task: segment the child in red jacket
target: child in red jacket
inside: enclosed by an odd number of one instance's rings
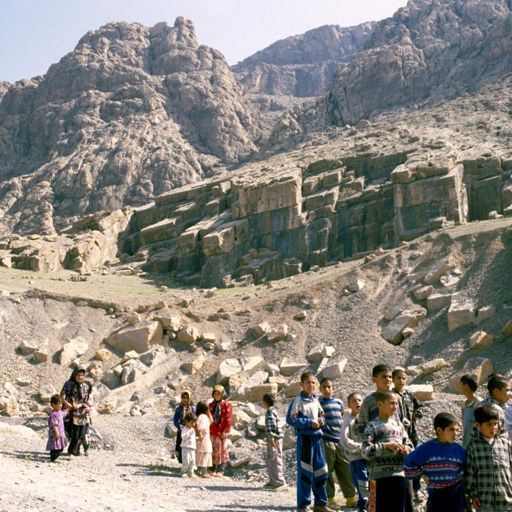
[[[223,386],[217,384],[213,389],[212,395],[213,399],[208,406],[210,410],[213,420],[210,426],[210,434],[213,450],[212,457],[214,473],[220,474],[224,472],[225,464],[229,461],[229,456],[227,448],[227,436],[231,429],[233,410],[232,405],[228,400],[224,399],[225,393]]]

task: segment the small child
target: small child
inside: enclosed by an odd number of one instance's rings
[[[84,419],[85,422],[84,427],[84,431],[81,443],[84,449],[84,456],[88,456],[88,452],[90,445],[90,433],[92,422],[91,413],[93,405],[93,398],[92,394],[93,388],[92,383],[88,381],[84,381],[87,387],[87,395],[84,399],[84,403],[87,405],[87,409],[85,410]]]
[[[478,384],[474,375],[466,374],[460,378],[460,385],[461,393],[465,396],[466,400],[462,408],[463,447],[467,448],[474,429],[474,412],[481,400],[476,394]]]
[[[67,444],[67,440],[65,432],[64,419],[68,414],[68,410],[62,410],[63,400],[59,394],[54,394],[49,401],[53,411],[49,414],[48,425],[48,440],[46,449],[50,451],[50,462],[56,462]]]
[[[270,481],[265,484],[266,487],[277,488],[285,486],[286,482],[284,477],[283,454],[283,434],[282,429],[279,424],[279,420],[274,410],[274,398],[269,394],[264,394],[262,398],[262,407],[266,410],[265,419],[266,448],[266,463]]]
[[[379,409],[377,405],[376,397],[377,393],[390,391],[392,387],[392,371],[391,367],[385,364],[380,364],[373,367],[372,372],[372,381],[375,385],[376,391],[365,397],[361,406],[357,426],[359,435],[362,437],[366,428],[367,424],[375,419],[379,416]],[[395,415],[398,420],[398,411],[396,411]]]
[[[320,403],[324,412],[325,423],[322,429],[323,433],[324,452],[328,467],[329,474],[326,487],[328,498],[328,507],[332,510],[339,510],[340,506],[335,502],[335,475],[346,500],[346,507],[352,507],[357,503],[356,492],[352,479],[350,471],[350,467],[340,441],[341,428],[343,420],[344,406],[343,402],[335,396],[335,386],[333,381],[328,378],[323,378],[320,383],[320,390],[321,392]]]
[[[183,460],[181,472],[182,477],[188,477],[192,478],[194,475],[195,466],[196,438],[196,425],[197,417],[195,413],[190,412],[185,415],[184,419],[185,425],[182,429],[181,433],[182,433],[181,439],[182,459]]]
[[[317,380],[312,371],[306,371],[301,376],[301,383],[302,391],[292,402],[289,407],[286,419],[287,424],[295,428],[297,439],[296,452],[297,474],[297,506],[298,512],[306,512],[310,510],[311,495],[313,491],[315,502],[313,512],[327,512],[327,500],[326,485],[328,471],[323,449],[321,428],[324,424],[324,413],[315,392],[317,385]]]
[[[511,473],[512,461],[512,444],[505,434],[499,433],[499,413],[495,407],[486,404],[475,409],[475,425],[478,433],[469,441],[466,477],[467,492],[475,509],[482,512],[493,511],[507,512],[512,510],[512,477]]]
[[[403,464],[403,460],[413,447],[401,422],[395,418],[399,400],[397,395],[389,391],[378,391],[375,397],[379,413],[377,418],[369,423],[365,430],[362,445],[362,453],[368,459],[369,475],[370,480],[376,481],[371,491],[370,501],[375,503],[375,512],[404,512],[406,505],[407,491]]]
[[[182,461],[181,438],[182,438],[181,433],[182,430],[185,425],[184,419],[185,415],[191,412],[195,413],[195,408],[192,402],[190,392],[185,390],[181,393],[180,402],[176,408],[173,417],[173,423],[177,431],[175,450],[178,461],[181,465]]]
[[[368,469],[366,460],[362,456],[361,452],[362,442],[362,438],[357,432],[357,421],[362,402],[362,395],[354,392],[349,395],[347,399],[347,403],[349,410],[345,411],[343,421],[340,437],[340,442],[343,447],[350,465],[352,479],[358,495],[357,507],[360,512],[366,511],[368,504],[369,487],[368,478]]]
[[[465,499],[463,480],[466,463],[466,453],[463,447],[455,442],[459,428],[459,423],[455,417],[448,413],[439,413],[434,419],[434,427],[436,438],[423,443],[405,457],[405,474],[407,478],[418,478],[422,475],[428,480],[428,498],[426,512],[464,512],[466,504]]]
[[[196,462],[199,476],[204,478],[207,477],[207,469],[212,466],[212,445],[210,435],[210,426],[212,419],[208,406],[206,402],[198,402],[196,407],[197,423],[197,429]]]

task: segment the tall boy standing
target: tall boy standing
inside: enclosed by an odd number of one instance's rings
[[[301,376],[301,383],[302,391],[292,402],[289,407],[286,419],[287,424],[295,428],[297,439],[296,451],[297,471],[297,508],[299,512],[309,512],[313,490],[315,502],[313,512],[327,512],[327,500],[326,485],[328,470],[323,449],[321,428],[324,424],[324,413],[318,399],[314,393],[317,385],[317,381],[312,371],[306,371]]]
[[[500,433],[499,414],[495,407],[485,405],[478,407],[475,411],[475,425],[478,432],[469,442],[466,478],[467,491],[473,506],[478,512],[512,512],[512,478],[511,474],[512,460],[512,444],[505,434]]]
[[[423,443],[405,457],[404,464],[406,478],[416,479],[423,475],[427,478],[429,495],[426,512],[464,512],[466,506],[465,499],[463,480],[466,463],[466,453],[463,447],[455,442],[459,427],[459,423],[455,417],[448,413],[439,413],[434,419],[434,427],[436,438]]]
[[[343,403],[340,399],[335,397],[335,387],[333,381],[327,378],[323,378],[320,383],[320,388],[322,395],[320,398],[320,403],[325,415],[325,423],[323,427],[323,436],[324,450],[328,468],[327,492],[329,508],[333,510],[339,510],[339,506],[335,503],[335,483],[333,473],[337,478],[346,501],[346,505],[350,507],[356,505],[357,501],[355,489],[351,476],[350,467],[345,455],[343,447],[340,443],[340,437],[343,418],[344,407]]]
[[[461,393],[465,396],[466,400],[462,408],[463,447],[467,448],[474,429],[474,412],[481,400],[481,399],[475,395],[478,387],[477,379],[472,375],[466,374],[460,377],[460,385]]]
[[[365,397],[361,406],[358,421],[358,433],[362,436],[368,423],[379,417],[379,410],[376,398],[377,393],[390,391],[392,387],[392,371],[391,367],[385,364],[380,364],[373,367],[372,372],[372,381],[375,385],[376,391]],[[398,410],[395,414],[398,420]]]
[[[397,395],[389,391],[377,392],[375,398],[379,412],[377,418],[369,423],[365,430],[362,445],[362,454],[368,459],[369,479],[375,481],[375,512],[404,512],[406,508],[406,498],[407,494],[403,462],[405,455],[411,451],[412,445],[402,424],[395,416],[398,406],[398,399]]]

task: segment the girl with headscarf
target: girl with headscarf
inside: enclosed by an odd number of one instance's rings
[[[173,423],[177,430],[176,443],[175,449],[179,463],[182,464],[182,455],[181,444],[182,440],[181,431],[185,425],[184,417],[190,412],[195,413],[196,409],[191,400],[190,392],[185,390],[181,394],[181,400],[178,406],[176,407],[173,418]]]
[[[85,431],[85,423],[80,420],[88,411],[88,386],[84,380],[86,371],[84,367],[76,367],[73,371],[68,381],[66,381],[62,389],[61,394],[65,407],[69,412],[65,426],[70,443],[68,447],[68,453],[75,456],[79,454],[79,447],[83,439]]]
[[[213,469],[214,473],[223,473],[225,466],[229,459],[227,444],[227,437],[230,431],[232,422],[233,408],[231,403],[225,399],[225,392],[222,385],[215,385],[212,394],[213,400],[208,404],[213,420],[210,426],[210,433],[213,451],[212,455]]]

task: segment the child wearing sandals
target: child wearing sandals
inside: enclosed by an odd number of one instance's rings
[[[208,468],[212,466],[212,444],[210,436],[210,426],[212,419],[208,406],[206,402],[199,402],[196,406],[197,423],[196,424],[197,435],[196,454],[196,465],[198,469],[198,475],[204,478],[208,476],[207,474]]]

